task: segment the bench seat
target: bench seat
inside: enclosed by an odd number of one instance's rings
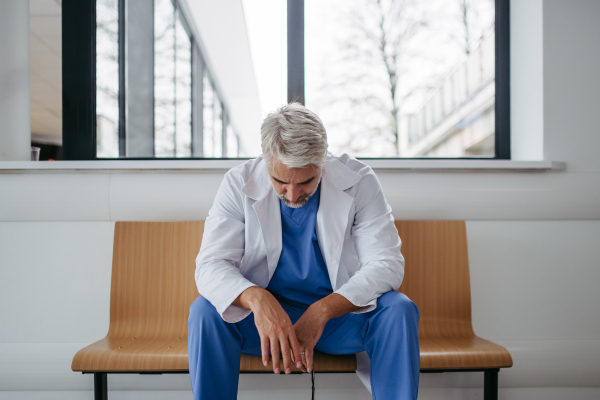
[[[121,372],[157,373],[180,372],[188,372],[187,335],[182,335],[181,340],[174,337],[144,338],[137,338],[133,341],[130,337],[110,338],[105,338],[86,347],[77,353],[72,364],[72,370],[84,372],[104,372],[108,373]],[[314,359],[315,372],[354,372],[356,368],[356,359],[354,355],[337,356],[316,352]],[[240,362],[240,373],[249,373],[272,372],[272,366],[263,366],[261,357],[242,354]],[[298,368],[292,366],[293,372],[302,372]]]
[[[72,367],[73,371],[92,372],[188,372],[187,335],[181,335],[180,340],[175,337],[143,338],[119,337],[105,338],[90,345],[79,351],[73,360]],[[502,347],[479,337],[465,338],[420,338],[421,370],[481,369],[510,367],[512,363],[509,352]],[[314,362],[315,372],[353,372],[357,369],[355,355],[335,356],[316,352]],[[243,354],[240,361],[240,369],[241,373],[272,372],[272,366],[264,367],[260,357]],[[294,373],[301,371],[293,366]]]
[[[509,352],[503,347],[487,340],[474,336],[473,337],[451,338],[419,338],[420,352],[420,365],[421,371],[434,370],[463,370],[500,368],[504,368],[512,366],[512,360]]]

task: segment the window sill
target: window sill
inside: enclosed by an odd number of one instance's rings
[[[41,161],[37,162],[27,161],[0,161],[0,173],[9,172],[74,171],[122,171],[126,172],[135,171],[200,171],[213,172],[226,171],[244,162],[241,158],[230,160],[116,160],[80,161]],[[363,161],[377,171],[520,171],[562,171],[566,169],[566,163],[557,161],[523,161],[501,160],[421,160],[365,159]]]

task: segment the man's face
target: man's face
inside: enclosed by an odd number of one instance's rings
[[[321,169],[314,165],[310,165],[300,168],[289,168],[275,159],[272,167],[268,168],[272,184],[280,199],[288,206],[294,208],[302,207],[316,191],[321,177]]]

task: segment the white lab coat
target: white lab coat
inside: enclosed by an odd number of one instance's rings
[[[400,288],[404,273],[404,259],[400,251],[401,243],[390,208],[385,199],[379,182],[371,167],[345,154],[337,158],[329,153],[324,164],[321,183],[320,203],[317,214],[316,228],[319,245],[326,265],[333,290],[361,308],[356,313],[368,312],[374,309],[379,295]],[[201,248],[196,260],[195,280],[199,291],[216,309],[225,321],[232,323],[237,322],[249,315],[250,311],[231,304],[247,287],[256,286],[266,288],[276,268],[282,248],[282,237],[279,199],[271,183],[266,164],[261,156],[232,169],[226,174],[205,223]]]
[[[321,185],[320,203],[317,214],[316,228],[319,245],[326,265],[333,290],[361,308],[356,313],[368,312],[374,309],[379,295],[400,288],[404,274],[404,259],[400,251],[401,243],[390,208],[385,199],[378,179],[369,166],[345,154],[339,157],[328,154],[324,164]],[[201,248],[196,260],[195,278],[199,292],[213,305],[225,321],[232,323],[242,320],[251,312],[231,304],[247,288],[255,285],[266,288],[276,268],[282,248],[282,237],[279,199],[270,180],[266,164],[261,156],[232,169],[226,174],[205,223]],[[369,375],[370,361],[365,351],[357,354],[357,374],[367,389],[371,391]]]

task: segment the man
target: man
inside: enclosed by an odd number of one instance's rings
[[[369,166],[347,155],[335,157],[327,152],[326,132],[319,117],[298,103],[291,103],[268,115],[261,126],[262,156],[234,168],[226,174],[207,219],[201,248],[196,261],[196,281],[200,295],[190,307],[188,348],[190,377],[195,399],[236,399],[241,353],[261,356],[266,367],[272,358],[273,372],[290,374],[292,363],[304,371],[312,372],[314,349],[331,354],[367,353],[358,359],[370,364],[370,388],[375,399],[416,399],[419,379],[418,309],[412,301],[397,291],[403,279],[404,261],[400,251],[400,239],[378,180]],[[369,381],[363,374],[363,382]]]

